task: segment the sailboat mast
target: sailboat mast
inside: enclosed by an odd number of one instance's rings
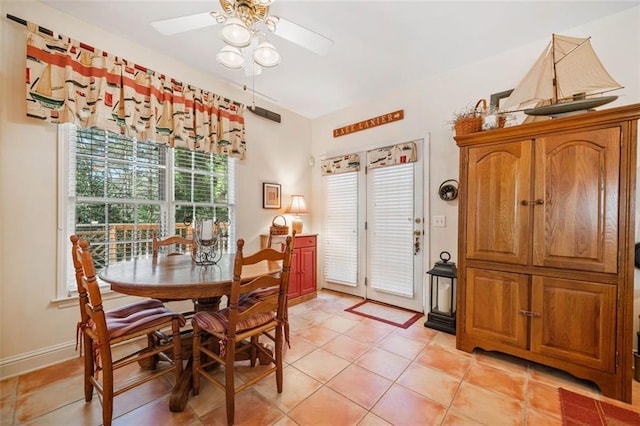
[[[552,41],[551,46],[552,52],[552,76],[553,92],[553,96],[551,104],[557,103],[558,97],[558,90],[556,74],[556,68],[555,45],[555,32],[552,35]]]

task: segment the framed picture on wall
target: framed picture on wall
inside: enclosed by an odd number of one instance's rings
[[[281,209],[281,185],[273,183],[263,183],[263,208],[268,209]]]

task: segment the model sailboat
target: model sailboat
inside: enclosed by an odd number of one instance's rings
[[[501,107],[506,109],[516,106],[529,115],[542,115],[557,116],[571,114],[591,109],[606,104],[615,100],[618,96],[596,96],[614,90],[622,88],[609,74],[605,69],[592,48],[590,38],[580,38],[564,36],[554,34],[550,43],[524,78],[513,91],[510,96],[503,101]]]

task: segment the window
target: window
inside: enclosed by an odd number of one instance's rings
[[[95,129],[82,130],[70,125],[59,125],[59,252],[65,255],[60,256],[58,294],[61,299],[76,291],[74,272],[71,266],[69,236],[75,233],[91,242],[95,262],[98,269],[113,263],[151,254],[153,230],[163,237],[178,234],[191,237],[190,221],[194,218],[210,217],[223,224],[223,250],[229,250],[228,239],[233,240],[234,208],[234,179],[235,161],[225,156],[192,151],[184,148],[170,148],[161,144],[142,142],[113,133]]]

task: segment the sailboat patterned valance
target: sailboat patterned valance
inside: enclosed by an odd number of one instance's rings
[[[410,142],[372,150],[367,152],[367,168],[376,168],[408,163],[415,162],[417,161],[417,152],[416,145],[414,142]]]
[[[334,157],[327,159],[321,161],[321,169],[322,175],[340,174],[350,172],[356,172],[360,170],[360,160],[358,154],[349,154],[342,156]]]
[[[241,159],[245,158],[246,148],[245,140],[244,107],[210,92],[179,82],[171,78],[66,37],[54,37],[38,32],[38,26],[28,22],[26,73],[27,99],[27,115],[53,123],[73,123],[82,128],[97,128],[114,132],[142,140],[189,148],[194,150],[224,154]]]

